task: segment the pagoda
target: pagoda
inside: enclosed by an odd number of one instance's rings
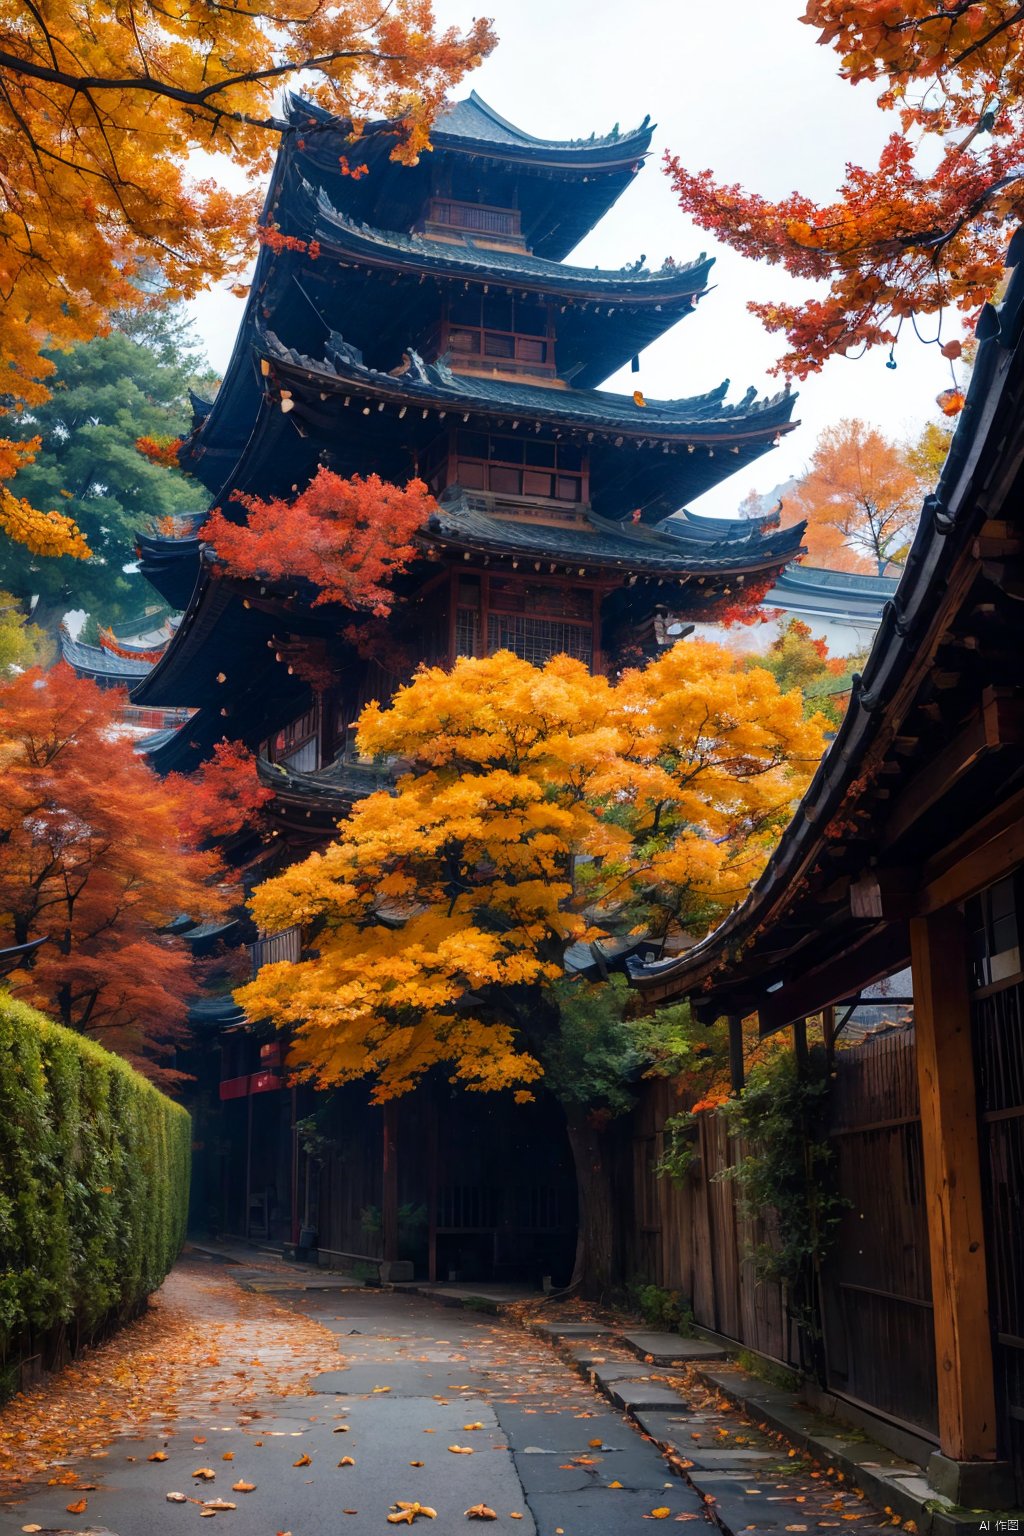
[[[352,615],[313,603],[300,583],[241,581],[222,572],[199,536],[204,514],[167,522],[140,541],[140,567],[166,602],[184,614],[172,637],[131,693],[136,705],[193,710],[185,726],[155,739],[149,758],[162,771],[194,767],[226,735],[258,750],[280,862],[324,844],[354,801],[381,786],[381,774],[358,758],[350,725],[368,699],[389,699],[419,661],[440,665],[505,649],[537,664],[564,652],[601,671],[654,654],[670,620],[686,625],[755,606],[801,550],[803,524],[781,531],[769,518],[727,521],[679,509],[770,449],[792,426],[793,395],[727,401],[728,381],[702,394],[663,401],[600,389],[600,384],[693,310],[707,289],[712,257],[648,268],[643,257],[611,271],[565,260],[632,182],[648,155],[653,125],[565,142],[536,138],[507,122],[474,93],[437,121],[430,150],[411,166],[396,159],[397,125],[370,123],[360,133],[293,96],[263,215],[260,252],[233,354],[215,401],[193,400],[194,426],[180,449],[180,462],[228,517],[245,518],[236,495],[294,495],[324,466],[343,476],[374,473],[401,486],[419,476],[437,500],[419,539],[423,557],[398,581],[388,647],[367,658],[344,636]],[[282,1152],[258,1218],[246,1177],[243,1225],[271,1237],[299,1199]],[[251,1096],[260,1065],[233,1039],[222,1099]],[[496,1209],[453,1203],[475,1233],[501,1226]],[[442,1195],[431,1203],[433,1269]],[[262,1074],[283,1102],[280,1076]]]

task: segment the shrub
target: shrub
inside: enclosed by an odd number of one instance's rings
[[[46,1364],[134,1314],[171,1268],[184,1240],[187,1212],[191,1133],[189,1113],[163,1095],[121,1059],[0,992],[0,1379],[13,1384],[19,1359],[41,1354]]]
[[[645,1281],[633,1281],[629,1287],[629,1301],[647,1324],[653,1327],[676,1332],[685,1337],[693,1336],[694,1320],[692,1309],[686,1298],[677,1291],[669,1291]]]

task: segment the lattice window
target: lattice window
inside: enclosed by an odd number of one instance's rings
[[[593,626],[533,618],[520,615],[492,614],[488,617],[488,651],[510,650],[519,657],[539,666],[555,655],[564,654],[580,659],[590,665],[593,658]]]
[[[480,619],[478,609],[458,608],[456,612],[455,639],[456,656],[474,656],[478,654],[480,633]]]

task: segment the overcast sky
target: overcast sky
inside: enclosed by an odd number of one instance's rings
[[[746,310],[748,300],[797,296],[801,289],[778,269],[744,260],[718,244],[681,214],[659,162],[667,147],[694,170],[709,166],[722,178],[775,198],[797,189],[823,199],[834,193],[848,160],[871,163],[891,126],[875,106],[872,86],[852,87],[838,79],[836,54],[816,44],[814,30],[798,22],[801,0],[732,0],[728,7],[697,0],[493,0],[490,10],[502,41],[460,94],[473,87],[502,115],[533,134],[567,139],[637,125],[648,112],[657,124],[650,159],[630,189],[570,259],[617,268],[644,255],[657,267],[668,254],[685,261],[704,249],[717,255],[711,290],[691,315],[643,354],[638,379],[625,372],[608,381],[612,389],[641,387],[649,398],[671,398],[703,392],[728,376],[735,399],[752,383],[762,394],[781,387],[768,373],[782,347]],[[950,382],[948,363],[909,334],[897,349],[898,368],[890,371],[880,349],[856,361],[836,360],[801,387],[795,414],[803,424],[769,455],[694,504],[700,511],[728,514],[752,487],[763,492],[803,470],[821,428],[844,417],[859,416],[898,438],[915,434],[935,412],[935,395]],[[224,369],[243,306],[229,294],[202,297],[192,308],[214,367]],[[440,23],[459,23],[473,14],[471,2],[435,0]],[[934,321],[923,321],[922,332],[934,335]]]

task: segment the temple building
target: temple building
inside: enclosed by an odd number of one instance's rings
[[[564,142],[539,139],[513,126],[473,93],[438,120],[431,150],[410,166],[395,161],[396,125],[371,123],[354,143],[348,127],[295,98],[264,208],[261,248],[233,355],[215,401],[194,400],[194,425],[179,459],[228,517],[245,518],[234,495],[293,495],[324,465],[342,476],[373,473],[400,485],[420,476],[437,500],[418,541],[423,555],[399,581],[388,647],[367,659],[344,635],[351,617],[338,607],[315,606],[300,582],[243,581],[224,574],[198,536],[204,515],[173,520],[140,540],[141,570],[182,621],[131,693],[136,707],[194,710],[184,725],[155,739],[149,756],[160,771],[195,767],[225,735],[258,750],[279,861],[321,846],[355,800],[382,786],[382,775],[356,757],[351,723],[369,699],[387,700],[419,661],[440,664],[506,649],[537,664],[564,652],[601,671],[655,653],[668,621],[710,622],[758,604],[800,552],[803,524],[781,531],[767,519],[720,521],[679,509],[769,450],[792,425],[793,395],[728,400],[728,381],[699,394],[664,401],[598,387],[690,312],[707,290],[711,258],[647,267],[644,257],[613,271],[575,265],[566,259],[631,183],[648,155],[653,126]],[[432,1271],[504,1273],[514,1261],[557,1275],[571,1257],[575,1214],[568,1154],[553,1104],[517,1112],[510,1136],[523,1143],[512,1188],[505,1154],[490,1168],[477,1129],[501,1107],[460,1099],[458,1115],[441,1113],[435,1096],[401,1105],[399,1139],[419,1150],[403,1160],[402,1208],[424,1212],[422,1237],[408,1238]],[[231,1230],[279,1237],[317,1226],[322,1250],[360,1251],[360,1211],[380,1200],[352,1161],[321,1162],[321,1189],[296,1173],[295,1094],[284,1091],[278,1043],[258,1043],[224,1002],[196,1024],[222,1047],[221,1128],[207,1138],[221,1164],[209,1177],[211,1220]],[[344,1090],[347,1137],[380,1136],[380,1111],[359,1108]],[[254,944],[255,964],[281,939],[273,935]],[[237,1125],[244,1128],[241,1162],[233,1149]]]

